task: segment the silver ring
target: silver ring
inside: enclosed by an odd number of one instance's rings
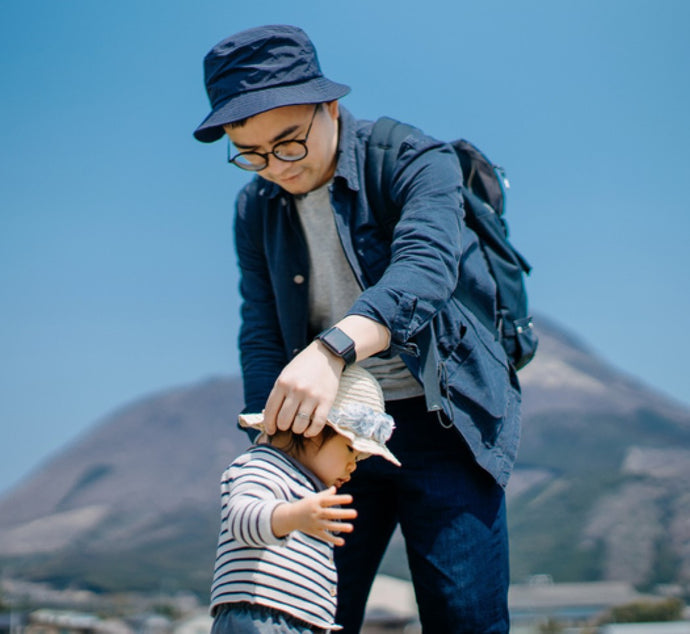
[[[298,412],[296,416],[298,417],[310,419],[311,417],[311,415],[307,413],[302,412]]]

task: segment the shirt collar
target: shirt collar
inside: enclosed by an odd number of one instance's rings
[[[357,192],[360,188],[357,166],[357,148],[358,136],[357,121],[348,110],[340,106],[340,112],[339,139],[337,153],[337,161],[335,177],[339,177],[345,180],[349,188]]]

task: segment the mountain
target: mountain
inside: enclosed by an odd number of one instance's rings
[[[174,389],[127,405],[101,421],[81,439],[64,450],[0,500],[0,561],[28,579],[47,578],[58,585],[75,583],[96,589],[157,589],[161,585],[206,591],[213,561],[218,525],[219,479],[228,462],[249,444],[246,435],[236,428],[235,422],[242,400],[240,379],[213,379],[196,385]]]
[[[690,581],[690,428],[690,411],[607,364],[572,334],[542,316],[539,321],[540,348],[536,359],[520,373],[524,396],[523,435],[518,465],[508,488],[512,570],[515,581],[537,573],[551,574],[557,581],[626,580],[643,588],[658,584]],[[191,589],[207,597],[218,526],[218,480],[227,463],[248,445],[246,435],[234,424],[242,402],[240,379],[219,378],[159,393],[130,404],[108,416],[0,499],[0,565],[26,579],[105,590]],[[400,538],[395,536],[383,565],[386,572],[405,576],[404,553]]]
[[[540,321],[540,347],[538,359],[520,373],[524,396],[524,425],[518,467],[509,487],[509,508],[511,527],[512,573],[515,579],[545,571],[558,580],[625,580],[645,589],[661,583],[690,582],[690,423],[690,411],[603,362],[573,336],[542,317]]]

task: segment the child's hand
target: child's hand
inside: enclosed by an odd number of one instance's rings
[[[326,490],[291,503],[282,504],[276,507],[271,518],[272,529],[276,536],[281,537],[288,534],[294,530],[298,530],[327,542],[340,546],[345,543],[344,539],[332,533],[337,532],[352,532],[354,525],[342,521],[356,518],[357,514],[356,509],[332,508],[336,506],[352,503],[352,496],[348,494],[336,494],[336,487],[331,487]]]

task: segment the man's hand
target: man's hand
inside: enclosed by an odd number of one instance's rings
[[[344,360],[331,353],[321,341],[313,341],[288,364],[278,377],[268,398],[263,412],[266,432],[271,435],[277,431],[291,429],[295,433],[311,437],[318,435],[325,424],[336,395],[344,365]],[[355,342],[358,362],[384,350],[390,345],[390,331],[383,325],[364,316],[350,315],[335,324]]]
[[[315,341],[308,346],[291,361],[285,367],[277,379],[266,403],[264,411],[264,423],[267,434],[271,435],[278,430],[284,431],[290,429],[295,433],[311,437],[318,435],[325,424],[337,392],[341,374],[344,368],[344,361],[329,352],[321,342]]]
[[[352,504],[352,496],[348,494],[336,495],[336,488],[332,486],[328,489],[294,502],[282,504],[276,507],[272,514],[271,523],[272,530],[277,537],[282,537],[293,531],[297,530],[338,546],[343,545],[346,540],[332,533],[339,532],[351,533],[354,525],[342,521],[356,518],[357,514],[355,509],[332,508],[337,505]]]

